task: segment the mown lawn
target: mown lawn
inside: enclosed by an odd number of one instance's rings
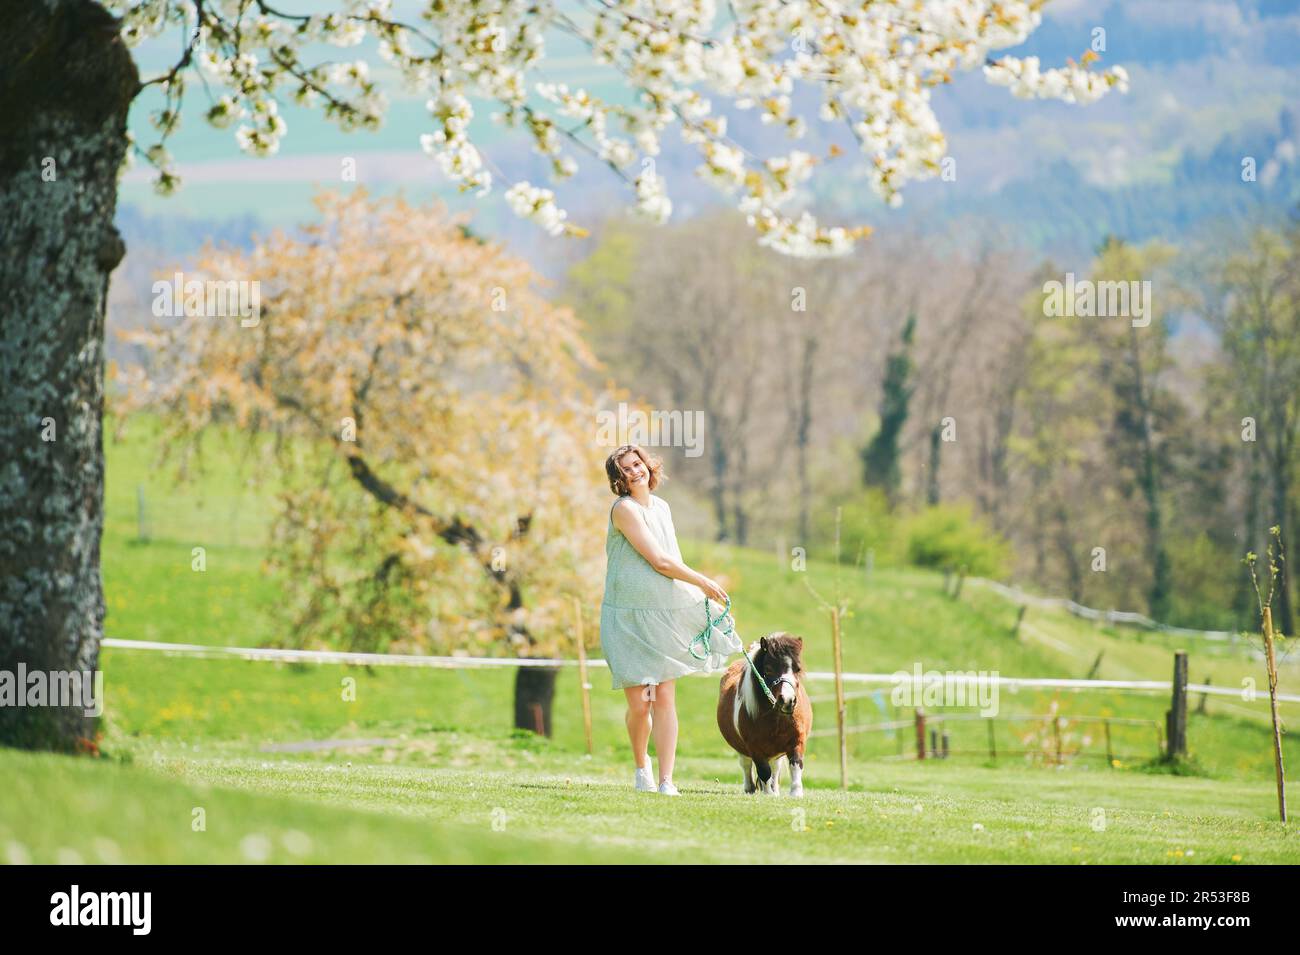
[[[0,775],[5,779],[6,797],[0,805],[0,861],[16,864],[376,863],[535,863],[637,861],[634,854],[530,839],[486,825],[445,825],[431,818],[415,819],[406,814],[372,810],[343,796],[335,801],[305,798],[301,787],[284,786],[256,792],[238,786],[214,785],[192,773],[185,780],[172,780],[165,764],[152,771],[115,762],[0,750]]]
[[[1118,787],[1112,774],[927,763],[876,763],[855,765],[847,793],[834,788],[831,766],[815,766],[803,800],[741,794],[731,759],[693,760],[678,775],[681,798],[635,793],[623,766],[552,751],[512,752],[512,740],[478,738],[471,766],[405,764],[398,759],[419,740],[360,750],[308,754],[239,754],[223,748],[163,746],[135,764],[0,752],[0,772],[17,782],[0,810],[0,843],[10,861],[306,862],[790,862],[901,863],[919,862],[1227,864],[1300,862],[1300,834],[1270,819],[1271,794],[1264,784],[1132,774]],[[205,832],[192,831],[196,808],[204,811]]]

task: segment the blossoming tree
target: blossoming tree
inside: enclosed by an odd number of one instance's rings
[[[185,96],[202,96],[210,123],[233,126],[238,146],[255,156],[274,153],[287,127],[278,105],[285,97],[318,106],[344,130],[376,128],[383,120],[386,99],[365,60],[340,60],[323,47],[353,48],[371,38],[405,83],[428,94],[429,127],[420,144],[448,179],[478,194],[497,187],[490,158],[476,143],[475,114],[487,108],[546,158],[561,184],[588,158],[624,180],[637,210],[660,222],[671,214],[669,187],[651,161],[670,132],[700,154],[699,175],[735,200],[763,243],[796,255],[842,254],[870,230],[861,223],[822,223],[793,209],[799,189],[832,160],[795,148],[812,121],[845,125],[858,145],[872,190],[897,205],[905,182],[937,175],[947,147],[931,106],[931,92],[961,71],[978,70],[1015,95],[1087,103],[1128,83],[1122,68],[1093,69],[1093,55],[1046,70],[1036,61],[997,54],[1024,41],[1039,23],[1044,0],[697,0],[422,0],[408,17],[387,0],[340,0],[325,15],[286,8],[293,0],[82,0],[0,0],[0,61],[7,65],[0,97],[0,221],[7,253],[0,261],[5,328],[0,354],[4,412],[0,427],[0,665],[89,670],[96,665],[104,612],[97,553],[102,525],[103,324],[106,281],[125,251],[113,224],[119,170],[130,150],[126,114],[142,91],[156,87],[163,105],[151,116],[158,140],[134,146],[158,169],[157,188],[167,193],[179,182],[165,146],[177,129]],[[549,43],[564,34],[619,77],[630,93],[615,103],[544,74]],[[0,718],[0,741],[70,747],[86,728],[77,711],[31,710]],[[552,188],[526,181],[503,184],[510,207],[556,235],[575,231]],[[167,32],[180,37],[180,53],[169,69],[141,79],[129,48]],[[748,109],[791,141],[790,149],[736,141],[727,119]]]
[[[287,127],[276,103],[281,91],[303,104],[319,103],[345,129],[379,127],[387,105],[364,60],[313,63],[306,46],[320,42],[347,49],[373,36],[380,52],[412,87],[429,92],[430,131],[420,141],[445,175],[465,189],[487,194],[495,180],[471,130],[478,103],[499,108],[499,121],[523,133],[560,181],[578,172],[578,155],[593,158],[629,182],[640,212],[660,222],[672,213],[668,186],[645,159],[659,153],[662,138],[672,130],[699,153],[702,178],[737,201],[763,242],[798,255],[841,254],[866,228],[820,225],[808,212],[795,218],[785,212],[799,185],[813,176],[818,159],[800,149],[760,156],[729,135],[727,109],[753,110],[796,143],[806,135],[807,119],[794,112],[792,96],[800,85],[817,91],[819,120],[847,125],[867,161],[868,181],[878,196],[896,206],[905,181],[936,176],[947,146],[930,104],[930,91],[960,71],[982,68],[990,82],[1009,87],[1015,95],[1087,103],[1128,82],[1123,67],[1091,72],[1092,52],[1064,67],[1042,70],[1037,58],[991,57],[991,52],[1022,43],[1039,23],[1044,0],[739,0],[722,7],[713,0],[577,0],[573,2],[429,2],[415,25],[394,17],[391,0],[348,0],[326,15],[294,15],[259,0],[200,2],[117,0],[129,45],[182,24],[193,33],[177,66],[156,80],[166,93],[166,105],[152,117],[161,137],[145,153],[159,168],[158,187],[167,192],[178,182],[165,147],[188,87],[182,68],[194,60],[219,93],[206,115],[218,127],[235,124],[239,147],[255,155],[274,154]],[[579,41],[635,93],[631,104],[613,103],[565,84],[542,80],[549,37],[561,33]],[[552,190],[524,181],[509,184],[504,196],[512,209],[557,235],[574,229]]]
[[[465,218],[395,200],[372,200],[359,190],[346,198],[326,193],[317,200],[322,220],[296,236],[264,236],[249,253],[209,251],[189,273],[193,276],[257,275],[262,291],[259,314],[245,326],[206,315],[201,294],[187,300],[187,318],[129,338],[149,347],[150,366],[127,369],[125,412],[149,408],[166,423],[164,443],[185,466],[213,425],[234,426],[249,439],[250,473],[273,475],[278,505],[268,556],[280,593],[278,639],[300,646],[357,650],[554,656],[571,652],[574,596],[590,609],[600,600],[604,498],[594,437],[597,401],[581,377],[595,367],[573,314],[546,301],[529,266],[462,232]],[[555,671],[524,667],[516,672],[516,715],[522,728],[549,727]]]

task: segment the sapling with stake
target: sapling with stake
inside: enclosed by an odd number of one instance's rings
[[[1285,555],[1279,526],[1272,526],[1269,532],[1276,541],[1277,552],[1275,557],[1273,543],[1268,545],[1266,551],[1269,573],[1269,584],[1267,597],[1263,596],[1256,571],[1257,555],[1249,551],[1243,561],[1249,570],[1260,610],[1268,676],[1276,778],[1280,818],[1285,824],[1287,815],[1280,718],[1278,708],[1277,689],[1278,681],[1272,613],[1272,603],[1280,585],[1284,586],[1284,573]]]

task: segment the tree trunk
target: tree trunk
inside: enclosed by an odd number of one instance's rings
[[[1071,532],[1068,513],[1063,503],[1057,502],[1055,511],[1058,545],[1064,560],[1067,578],[1067,586],[1070,598],[1076,602],[1082,602],[1084,598],[1084,588],[1083,573],[1074,536]]]
[[[1261,533],[1260,518],[1263,495],[1263,479],[1262,456],[1256,444],[1251,444],[1246,459],[1246,495],[1244,511],[1242,551],[1265,555],[1266,537]],[[1242,620],[1252,620],[1257,611],[1257,597],[1254,589],[1246,574],[1237,574],[1238,586],[1234,607]]]
[[[559,669],[520,666],[516,670],[515,693],[515,727],[539,733],[548,737],[552,737],[552,705]]]
[[[738,546],[746,546],[748,542],[748,513],[746,509],[742,490],[750,487],[748,464],[748,447],[743,440],[737,443],[737,454],[732,468],[733,474],[729,475],[729,479],[734,482],[733,491],[731,495],[733,518],[734,540]],[[737,428],[735,433],[743,435],[744,428]]]
[[[1145,503],[1148,544],[1148,558],[1151,565],[1152,578],[1148,598],[1149,616],[1160,622],[1168,622],[1172,592],[1171,570],[1163,536],[1160,503],[1160,489],[1157,456],[1152,434],[1152,398],[1146,390],[1136,328],[1131,326],[1129,330],[1130,361],[1134,372],[1133,400],[1135,407],[1142,459],[1139,469],[1139,482]]]
[[[0,205],[0,301],[0,443],[4,459],[0,466],[0,671],[90,671],[97,667],[104,613],[100,566],[103,483],[102,427],[104,318],[109,274],[124,255],[124,244],[113,226],[118,172],[125,151],[127,111],[140,87],[137,70],[110,14],[91,0],[40,3],[0,0]],[[0,706],[0,743],[31,748],[75,749],[93,739],[94,724],[81,706]]]
[[[1281,633],[1287,637],[1295,636],[1293,607],[1290,594],[1291,582],[1291,571],[1289,565],[1291,561],[1288,516],[1290,483],[1287,477],[1286,468],[1274,468],[1272,473],[1273,483],[1273,509],[1280,536],[1277,540],[1270,540],[1276,555],[1280,547],[1286,559],[1279,562],[1282,572],[1277,595],[1278,601],[1276,620]],[[1290,460],[1289,450],[1284,460]]]
[[[993,417],[993,433],[988,446],[985,485],[987,492],[985,511],[989,514],[994,530],[1006,534],[1008,529],[1004,514],[1006,499],[1010,484],[1009,458],[1010,454],[1009,441],[1016,423],[1016,412],[1020,375],[1017,370],[1016,384],[1004,388],[1000,393]]]
[[[727,505],[726,499],[728,456],[724,446],[718,437],[716,429],[713,429],[713,472],[711,480],[710,495],[715,517],[715,541],[722,542],[729,540]]]
[[[929,462],[927,479],[926,502],[928,506],[937,506],[940,502],[940,493],[939,474],[941,459],[942,431],[942,425],[936,424],[930,433],[930,441]]]
[[[811,485],[808,466],[808,460],[811,441],[812,407],[812,394],[815,372],[815,358],[818,339],[810,335],[804,338],[800,376],[795,440],[797,452],[797,468],[799,503],[798,508],[798,533],[801,544],[807,548],[810,536]]]

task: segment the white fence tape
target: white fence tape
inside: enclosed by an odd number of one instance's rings
[[[280,662],[300,662],[455,669],[529,667],[552,668],[577,667],[579,661],[553,658],[489,658],[462,656],[433,656],[264,648],[208,646],[105,638],[100,645],[116,649],[154,651],[173,655]],[[995,685],[1015,692],[1021,689],[1116,690],[1142,692],[1171,692],[1173,683],[1166,681],[1141,681],[1040,678],[1017,678],[987,675],[982,677],[974,673],[930,671],[922,676],[923,687],[941,678],[944,685]],[[840,676],[845,684],[892,686],[915,681],[913,673],[898,671],[903,674],[845,673]],[[1242,690],[1201,684],[1188,684],[1188,692],[1243,699]],[[835,679],[835,673],[815,671],[804,674],[808,680],[830,681]],[[589,668],[608,668],[605,659],[593,658],[586,661]],[[1300,695],[1278,694],[1280,702],[1300,703]],[[720,671],[693,674],[700,676],[717,676]],[[1255,698],[1267,700],[1267,693],[1257,693]]]
[[[1235,643],[1241,639],[1238,634],[1226,631],[1207,631],[1167,626],[1138,613],[1110,610],[1104,611],[1080,605],[1070,599],[1039,597],[988,579],[971,577],[968,582],[993,590],[1011,601],[1041,607],[1063,608],[1073,615],[1089,620],[1131,625],[1171,635]]]
[[[547,658],[489,658],[462,656],[430,656],[355,652],[209,646],[104,638],[100,646],[122,649],[158,651],[173,655],[213,658],[219,657],[276,662],[303,662],[363,665],[368,666],[397,666],[453,669],[529,667],[550,668],[578,665],[578,661]],[[605,661],[588,659],[588,666],[605,667]]]

